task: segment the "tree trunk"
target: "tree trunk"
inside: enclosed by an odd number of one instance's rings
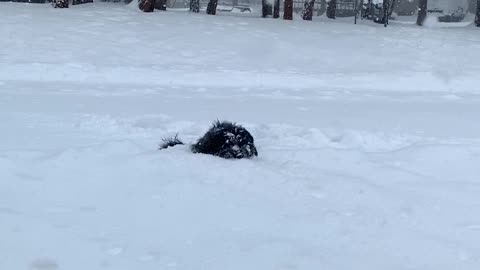
[[[336,0],[331,0],[327,3],[327,7],[326,14],[327,12],[327,17],[331,19],[335,19],[336,17]]]
[[[218,4],[218,0],[210,0],[207,6],[207,14],[214,15],[216,14],[217,4]]]
[[[383,21],[384,27],[387,27],[390,14],[389,12],[390,10],[390,0],[383,0]]]
[[[280,0],[275,0],[274,3],[273,14],[273,18],[278,18],[281,16],[279,15],[280,9]]]
[[[422,26],[427,16],[427,0],[419,0],[418,15],[416,24],[420,26]]]
[[[267,0],[262,0],[262,17],[264,17],[264,18],[268,16],[268,15],[272,15],[272,8],[271,4],[268,3]]]
[[[292,20],[293,18],[293,0],[285,0],[284,3],[284,15],[283,19],[286,20]]]
[[[316,0],[306,0],[304,4],[304,9],[302,12],[302,19],[305,20],[311,21],[312,19],[313,13],[313,9],[315,1]]]
[[[475,25],[478,27],[480,27],[480,0],[477,0],[476,12],[475,21]]]
[[[141,0],[139,4],[139,7],[142,11],[147,12],[154,12],[155,0]]]
[[[199,13],[200,8],[200,4],[199,0],[190,0],[190,11],[195,13]]]

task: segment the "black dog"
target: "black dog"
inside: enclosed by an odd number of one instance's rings
[[[243,127],[234,123],[223,121],[224,122],[216,121],[203,137],[200,138],[196,143],[191,146],[191,151],[194,153],[202,153],[217,156],[228,159],[235,158],[235,159],[250,158],[254,156],[258,156],[258,153],[254,144],[254,140],[250,133]],[[165,149],[180,144],[185,144],[176,136],[172,138],[163,139],[163,143],[160,145],[160,149]]]

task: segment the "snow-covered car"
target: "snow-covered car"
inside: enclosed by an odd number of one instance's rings
[[[447,13],[443,10],[439,9],[428,9],[429,14],[430,13],[437,13],[442,15],[438,16],[438,21],[441,22],[459,22],[463,21],[466,15],[466,11],[462,8],[459,7],[458,9],[452,12]]]
[[[239,5],[235,6],[222,5],[218,5],[217,7],[217,11],[225,12],[242,13],[251,13],[252,11],[252,9],[248,6]]]
[[[453,1],[447,0],[430,0],[428,3],[428,12],[432,14],[437,14],[439,22],[459,22],[463,21],[465,17],[468,10],[468,0],[457,0]]]

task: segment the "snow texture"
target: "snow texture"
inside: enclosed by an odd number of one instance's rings
[[[332,20],[314,17],[312,22],[303,22],[297,14],[293,21],[262,19],[257,12],[246,16],[192,14],[185,11],[156,12],[147,14],[123,4],[97,3],[56,10],[49,5],[0,3],[0,228],[0,269],[4,270],[195,269],[222,270],[270,269],[401,270],[478,270],[480,266],[480,60],[480,37],[477,28],[463,24],[439,24],[429,29],[414,26],[415,17],[392,22],[388,29],[365,20],[353,26],[351,18]],[[214,119],[231,120],[244,126],[253,136],[260,156],[248,160],[227,160],[209,155],[191,153],[187,144],[157,151],[161,138],[179,134],[188,145],[204,134]]]

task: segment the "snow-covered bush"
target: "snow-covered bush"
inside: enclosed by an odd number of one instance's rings
[[[56,8],[68,8],[69,6],[69,1],[67,0],[53,0],[52,3],[53,7]]]

